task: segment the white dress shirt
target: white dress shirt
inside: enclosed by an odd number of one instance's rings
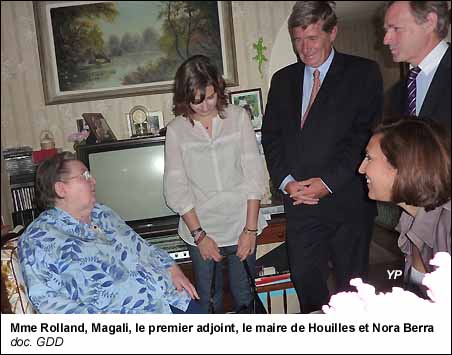
[[[309,105],[313,84],[313,74],[315,70],[319,70],[320,74],[320,81],[322,84],[327,74],[333,60],[335,52],[333,47],[326,61],[316,68],[312,67],[306,65],[304,71],[303,87],[302,104],[302,108],[301,117],[303,117],[306,110]]]
[[[300,120],[302,116],[303,117],[306,110],[309,105],[309,103],[313,85],[313,73],[315,69],[319,70],[320,74],[320,82],[322,83],[326,76],[333,60],[335,52],[333,47],[326,61],[316,68],[308,66],[305,66],[304,72],[303,85],[302,106],[302,110]],[[279,188],[284,194],[288,194],[285,190],[286,185],[291,182],[296,180],[289,174],[280,184]],[[333,193],[327,184],[321,179],[322,182],[329,192]]]
[[[212,119],[212,138],[200,122],[194,120],[194,127],[186,117],[179,116],[169,123],[166,134],[165,157],[164,193],[168,206],[181,216],[194,208],[199,219],[201,226],[217,243],[219,247],[235,245],[246,223],[247,207],[247,199],[262,199],[265,192],[266,183],[263,157],[259,153],[256,137],[249,118],[245,110],[238,106],[228,105],[224,112],[224,120],[217,116]],[[194,245],[193,239],[182,217],[179,223],[179,234],[185,242]],[[267,224],[262,214],[259,211],[258,226],[259,234]]]
[[[445,54],[449,46],[445,41],[441,41],[421,62],[418,66],[421,68],[421,72],[417,75],[416,80],[416,115],[419,115],[424,101],[429,88],[441,60]]]

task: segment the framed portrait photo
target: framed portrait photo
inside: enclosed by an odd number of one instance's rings
[[[82,116],[89,128],[91,133],[96,139],[96,143],[113,141],[117,140],[112,130],[108,124],[106,120],[101,113],[83,113]]]
[[[262,92],[260,87],[255,89],[243,90],[229,93],[230,102],[235,105],[242,107],[246,110],[250,118],[252,125],[255,130],[260,130],[262,125],[263,109]]]
[[[149,112],[149,125],[151,134],[156,135],[158,135],[160,130],[164,127],[164,123],[163,114],[161,111],[157,111],[153,112]]]

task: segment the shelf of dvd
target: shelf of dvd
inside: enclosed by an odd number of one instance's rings
[[[2,152],[8,174],[10,178],[10,184],[12,205],[13,209],[12,214],[12,218],[14,226],[21,225],[25,227],[29,224],[37,217],[39,212],[36,205],[35,198],[35,192],[34,183],[36,166],[32,160],[32,148],[25,146],[21,147],[4,149]]]
[[[13,178],[11,178],[11,190],[13,210],[12,217],[14,225],[22,225],[25,227],[29,224],[38,216],[39,212],[36,204],[35,193],[34,181],[33,180],[25,182],[15,182]]]

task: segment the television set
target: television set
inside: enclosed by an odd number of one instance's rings
[[[87,167],[96,179],[96,200],[110,207],[122,217],[133,229],[146,238],[154,235],[171,234],[177,234],[178,216],[166,204],[163,193],[164,155],[164,137],[148,137],[131,139],[88,145],[80,145],[77,150],[77,156]]]

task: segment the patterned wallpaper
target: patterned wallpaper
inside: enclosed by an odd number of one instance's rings
[[[162,111],[165,122],[169,122],[173,117],[171,112],[172,94],[160,94],[92,101],[45,106],[44,102],[32,2],[28,1],[1,1],[2,64],[1,137],[2,147],[11,147],[27,145],[39,150],[39,137],[42,130],[48,129],[53,132],[56,140],[56,146],[71,151],[72,143],[66,141],[66,136],[76,130],[76,120],[85,112],[101,112],[106,118],[118,138],[128,138],[126,115],[134,105],[143,105],[152,111]],[[236,48],[240,86],[232,88],[235,90],[265,86],[267,78],[261,78],[253,61],[254,51],[252,45],[259,36],[263,37],[266,45],[270,49],[274,33],[276,33],[291,7],[290,3],[275,8],[271,2],[233,2],[233,12]],[[266,22],[269,17],[273,18],[271,22]],[[253,14],[250,22],[250,14]]]
[[[1,147],[6,148],[22,146],[30,146],[36,150],[40,149],[40,133],[44,130],[50,130],[54,134],[57,147],[72,151],[73,145],[65,139],[69,134],[76,131],[76,121],[84,112],[99,112],[104,115],[118,139],[128,138],[126,115],[134,105],[143,105],[152,111],[162,111],[167,124],[173,117],[171,112],[172,94],[158,94],[45,106],[44,99],[32,1],[1,1]],[[287,57],[295,58],[290,49],[276,53],[272,53],[277,37],[279,32],[286,33],[286,22],[295,1],[233,1],[232,6],[239,85],[229,89],[233,91],[261,87],[265,106],[271,74],[269,61],[263,64],[263,77],[259,74],[256,62],[252,59],[256,54],[253,45],[261,36],[267,49],[264,53],[269,60],[276,57],[278,63],[285,62]],[[335,45],[338,50],[374,59],[380,63],[386,87],[392,84],[399,76],[398,66],[385,56],[374,26],[370,22],[350,23],[343,21],[340,25]],[[2,214],[8,218],[10,209],[10,194],[2,193]],[[7,181],[2,180],[2,192],[9,190]],[[2,163],[2,179],[5,177]]]
[[[32,1],[1,1],[1,87],[2,91],[1,102],[1,144],[3,148],[27,145],[40,150],[39,140],[41,131],[48,129],[52,131],[56,140],[56,146],[68,150],[72,150],[72,143],[66,141],[66,136],[76,130],[76,121],[85,112],[101,112],[106,118],[117,137],[121,139],[129,138],[125,114],[135,105],[143,105],[152,111],[162,111],[167,124],[173,117],[171,112],[172,94],[160,94],[72,103],[46,106],[44,102]],[[264,64],[264,74],[261,79],[256,62],[251,58],[255,56],[253,45],[259,37],[263,37],[267,50],[265,54],[269,59],[276,36],[290,13],[293,1],[280,2],[264,1],[233,1],[232,5],[238,72],[240,86],[231,89],[235,90],[262,87],[265,104],[269,81],[268,62]],[[344,25],[340,29],[337,44],[338,49],[376,59],[383,63],[382,59],[374,47],[375,31],[369,23]],[[398,77],[398,67],[386,69],[388,78]]]

